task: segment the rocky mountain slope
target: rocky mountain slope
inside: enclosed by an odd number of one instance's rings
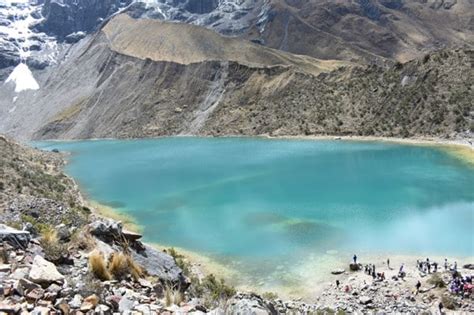
[[[0,130],[16,137],[41,139],[50,138],[143,137],[167,135],[345,135],[469,137],[472,130],[473,112],[472,104],[473,52],[467,49],[447,50],[425,55],[423,58],[388,68],[374,65],[365,67],[292,55],[234,39],[222,38],[210,31],[189,25],[137,20],[120,15],[113,19],[94,37],[75,46],[68,60],[39,77],[41,89],[36,91],[26,91],[17,96],[8,92],[12,88],[7,84],[2,86],[0,92],[7,96],[0,100]],[[177,40],[177,34],[183,34],[185,41]]]
[[[359,0],[349,1],[315,0],[308,1],[292,0],[91,0],[9,0],[0,3],[0,80],[4,80],[13,67],[23,60],[33,69],[41,69],[60,60],[70,44],[97,30],[103,22],[119,12],[125,12],[135,18],[146,18],[182,22],[206,27],[225,35],[248,39],[270,47],[294,53],[312,56],[316,58],[354,60],[367,63],[396,59],[400,61],[407,61],[434,49],[464,45],[473,47],[473,18],[474,4],[469,0]]]

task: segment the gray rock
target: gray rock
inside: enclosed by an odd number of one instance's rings
[[[60,240],[66,242],[68,242],[69,241],[71,237],[71,233],[68,227],[64,224],[59,224],[61,225],[56,226],[57,235]]]
[[[76,294],[72,300],[68,303],[71,308],[73,309],[77,309],[81,307],[83,299],[81,295],[77,294]]]
[[[339,275],[344,273],[346,271],[343,269],[338,269],[331,271],[331,274],[335,275]]]
[[[112,220],[108,220],[99,220],[89,224],[89,230],[92,235],[102,240],[107,243],[113,242],[114,240],[119,239],[122,234],[122,223]]]
[[[179,284],[182,289],[186,289],[189,285],[189,281],[183,274],[181,269],[177,265],[173,257],[148,245],[144,245],[145,250],[139,253],[132,251],[132,255],[134,260],[140,265],[145,268],[150,275],[159,277],[162,280],[175,284]]]
[[[228,306],[226,313],[231,314],[247,314],[258,315],[275,314],[277,313],[274,307],[270,304],[265,302],[262,298],[257,295],[253,294],[244,294],[240,293],[235,296],[229,301]]]
[[[121,313],[130,311],[134,308],[135,302],[135,301],[131,299],[128,295],[126,295],[122,297],[119,302],[119,312],[121,312]]]
[[[371,303],[372,303],[372,298],[368,296],[361,296],[359,299],[360,304],[367,305]]]
[[[28,278],[33,282],[41,285],[48,286],[52,283],[56,282],[57,283],[63,283],[64,279],[63,275],[59,273],[54,264],[46,260],[42,257],[37,254],[34,258],[32,267],[29,273]]]
[[[16,249],[26,249],[31,238],[30,233],[27,231],[21,231],[10,227],[3,224],[0,224],[0,241],[8,243]]]

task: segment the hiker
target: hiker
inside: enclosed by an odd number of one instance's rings
[[[438,268],[438,263],[436,262],[433,263],[434,269],[434,271],[432,272],[436,273]]]
[[[428,273],[431,273],[431,264],[429,263],[427,263],[427,267]]]
[[[438,305],[438,307],[440,314],[443,314],[443,309],[444,307],[441,301]]]
[[[373,265],[372,268],[372,273],[375,274],[375,265]]]
[[[416,285],[416,294],[418,294],[421,287],[421,283],[419,280]]]
[[[357,264],[357,257],[355,253],[353,257],[354,264]]]
[[[388,257],[387,261],[387,265],[388,269],[392,269],[390,267],[390,260]]]
[[[455,260],[454,265],[454,269],[453,267],[454,272],[457,272],[457,263]]]
[[[339,280],[336,280],[336,288],[339,288],[340,282]]]
[[[448,262],[446,257],[445,259],[444,266],[446,272],[448,269]]]

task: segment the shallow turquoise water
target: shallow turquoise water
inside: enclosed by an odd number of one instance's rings
[[[349,253],[366,251],[404,253],[426,253],[469,256],[474,255],[473,227],[474,223],[474,168],[435,148],[373,142],[278,140],[230,138],[219,139],[197,138],[166,138],[162,139],[123,141],[45,142],[35,144],[46,149],[56,148],[73,153],[66,171],[75,178],[89,197],[103,203],[112,205],[134,216],[143,227],[146,240],[237,260],[243,263],[251,261],[286,261],[303,259],[309,253],[324,253],[330,250]]]

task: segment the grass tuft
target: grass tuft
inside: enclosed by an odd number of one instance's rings
[[[89,263],[90,269],[96,278],[97,278],[102,281],[106,281],[111,279],[112,278],[110,273],[108,269],[107,268],[106,262],[101,252],[97,251],[93,251],[89,256]]]

